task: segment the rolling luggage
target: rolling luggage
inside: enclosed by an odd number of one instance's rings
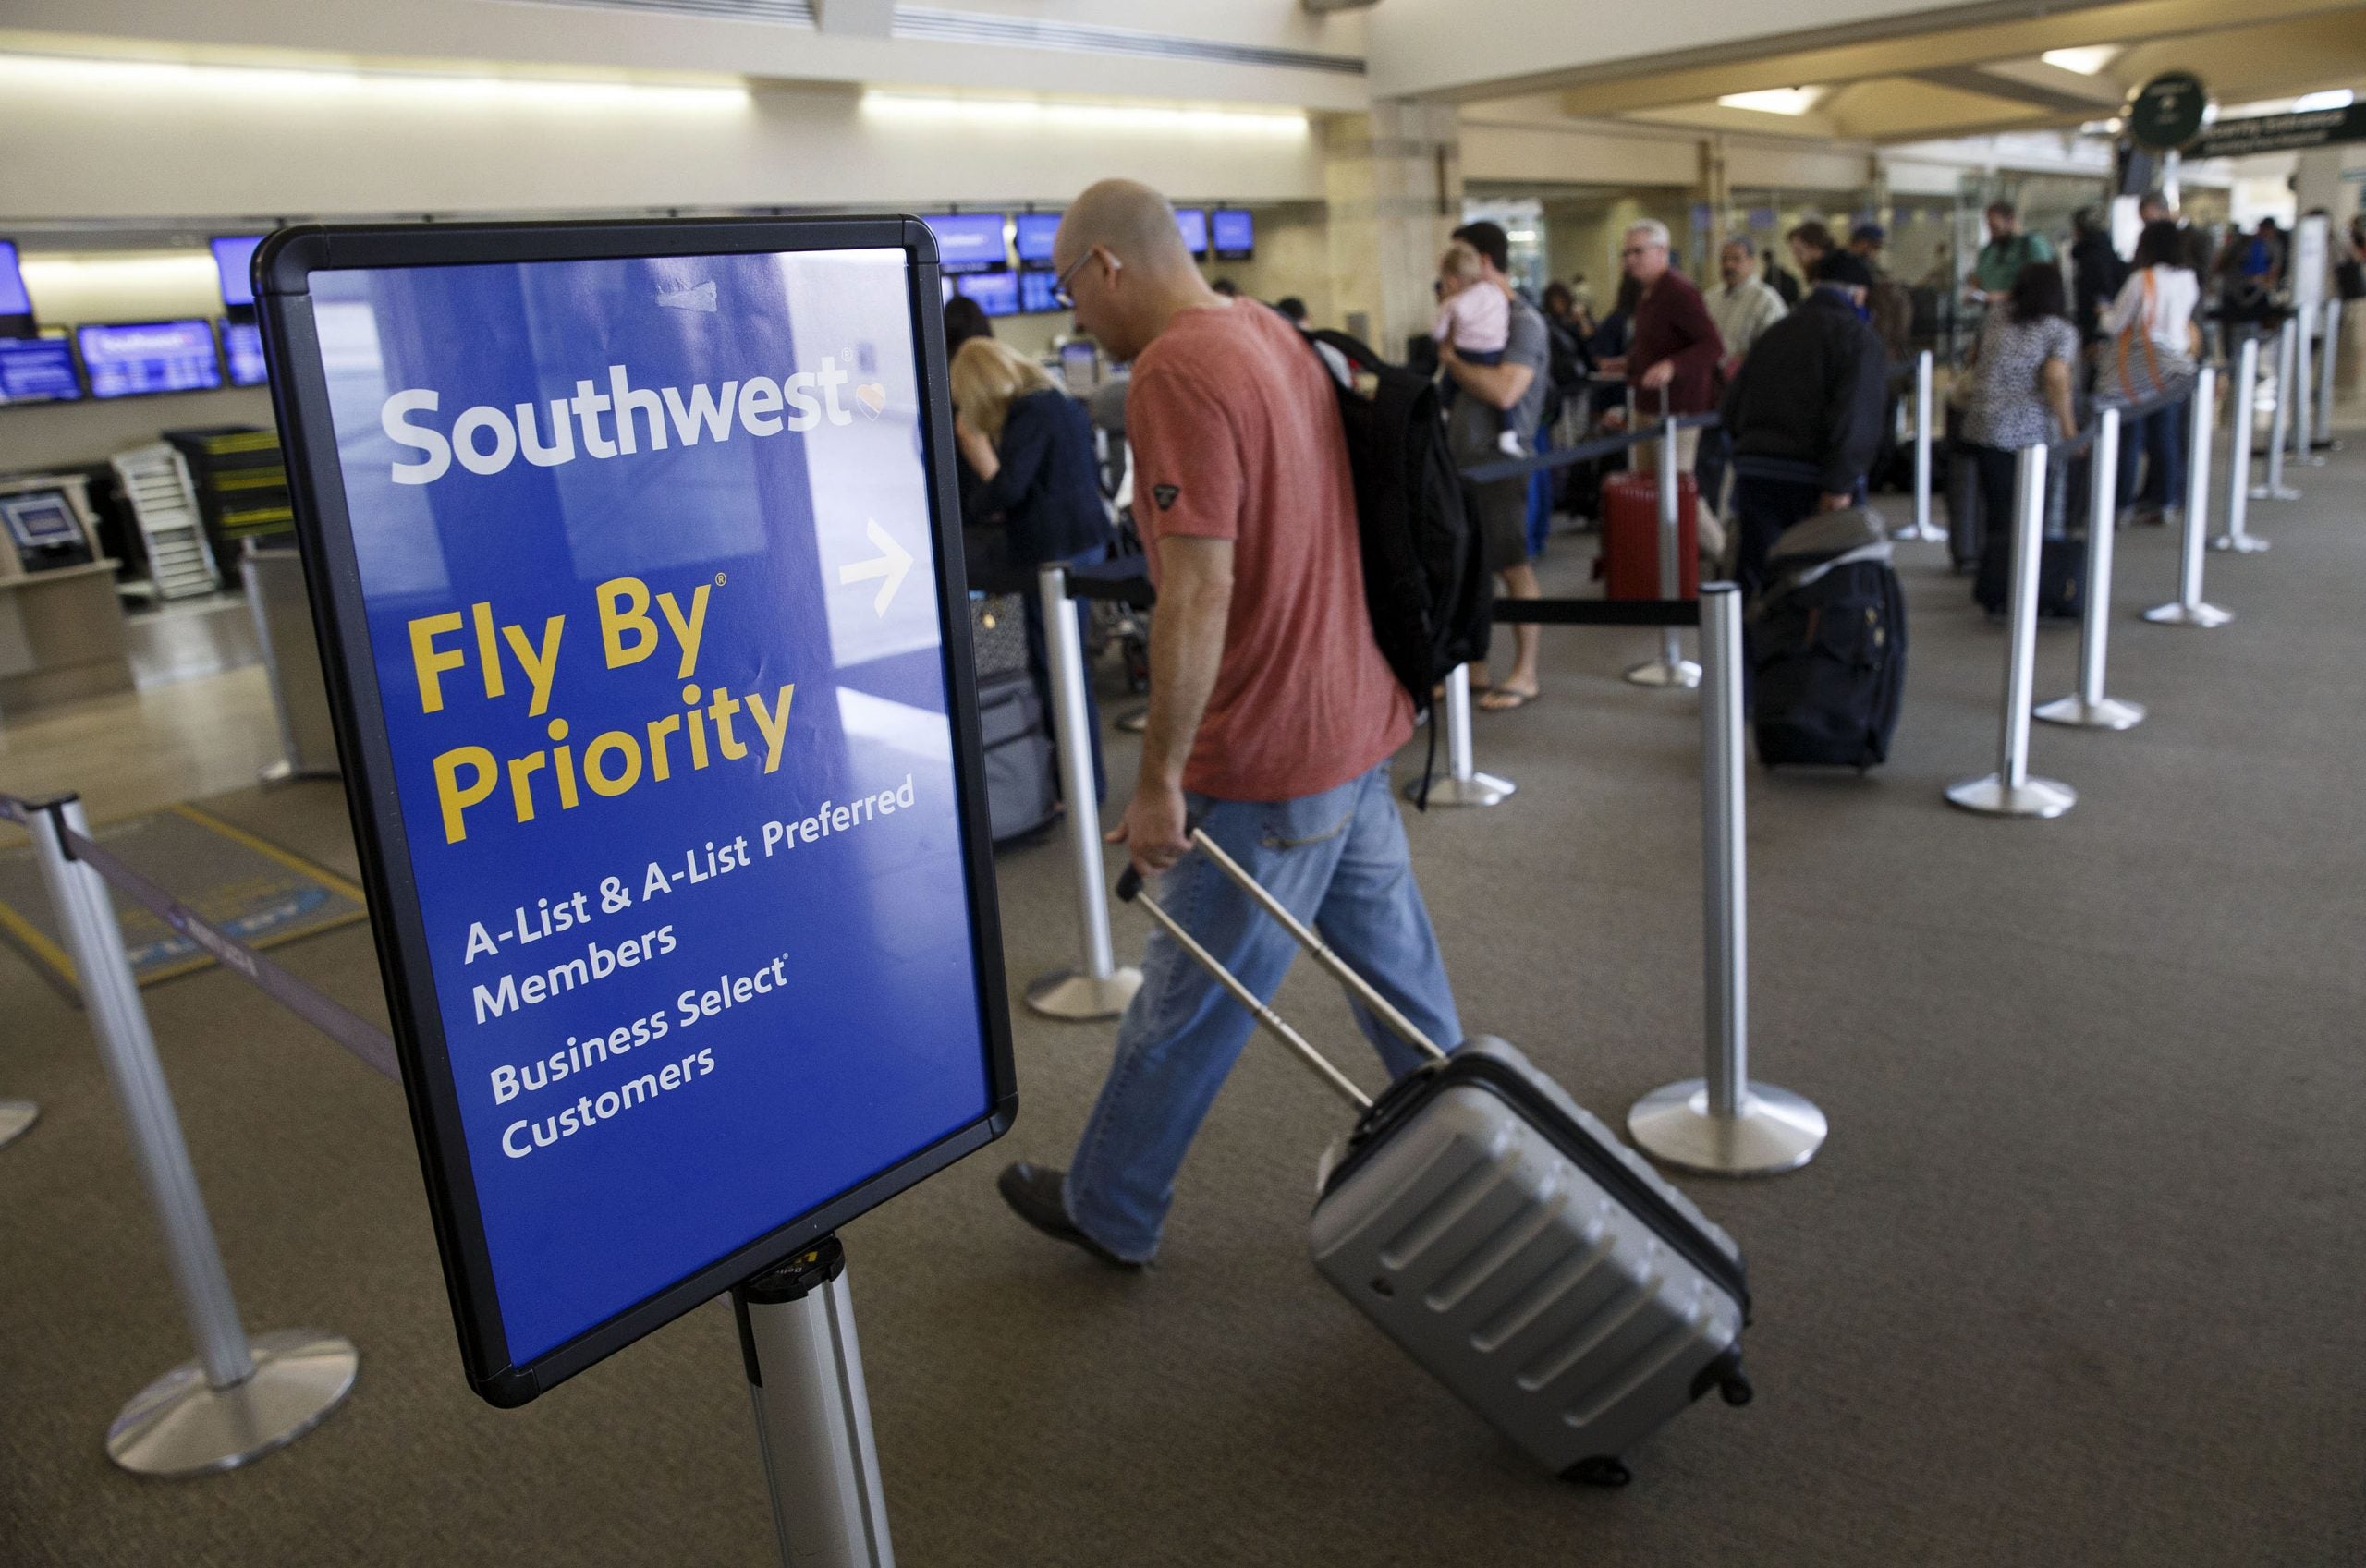
[[[1602,547],[1596,574],[1605,578],[1607,598],[1627,600],[1655,600],[1661,597],[1659,567],[1659,481],[1655,472],[1631,470],[1608,476],[1602,482]],[[1697,598],[1699,590],[1698,491],[1692,475],[1679,474],[1678,515],[1679,598]]]
[[[1055,820],[1057,804],[1056,762],[1049,719],[1029,667],[1022,598],[1016,593],[986,596],[971,600],[971,629],[991,838],[996,845],[1038,831]]]
[[[1713,1388],[1736,1406],[1751,1397],[1739,1360],[1749,1300],[1743,1258],[1732,1239],[1506,1042],[1485,1036],[1444,1053],[1196,828],[1191,841],[1270,913],[1383,1024],[1431,1059],[1372,1100],[1186,934],[1152,898],[1139,900],[1266,1028],[1363,1112],[1352,1131],[1323,1159],[1310,1245],[1316,1269],[1405,1351],[1536,1462],[1569,1480],[1622,1486],[1630,1477],[1620,1454]],[[1142,881],[1129,866],[1117,885],[1121,899],[1137,899]]]
[[[1824,764],[1867,769],[1884,761],[1902,703],[1907,650],[1905,607],[1884,521],[1867,510],[1856,509],[1818,515],[1784,531],[1768,554],[1769,586],[1750,611],[1748,638],[1752,681],[1752,719],[1761,764]]]
[[[2078,619],[2084,614],[2087,549],[2086,539],[2049,538],[2042,540],[2038,605],[2041,619]],[[1991,615],[2006,613],[2011,551],[2009,535],[2001,533],[1981,556],[1972,591],[1976,602]]]

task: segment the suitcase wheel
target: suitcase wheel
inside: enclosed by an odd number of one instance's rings
[[[1596,1456],[1579,1461],[1561,1473],[1563,1478],[1575,1483],[1609,1488],[1623,1488],[1632,1480],[1631,1470],[1616,1456]]]
[[[1754,1389],[1748,1378],[1736,1370],[1721,1379],[1718,1385],[1721,1397],[1728,1405],[1738,1407],[1749,1404],[1754,1397]]]

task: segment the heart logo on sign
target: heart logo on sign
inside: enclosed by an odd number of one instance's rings
[[[858,402],[869,416],[875,418],[883,412],[886,402],[886,392],[884,384],[876,383],[865,383],[855,386],[855,395]]]

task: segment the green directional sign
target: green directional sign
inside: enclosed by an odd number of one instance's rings
[[[2241,156],[2253,153],[2295,150],[2366,140],[2366,102],[2327,110],[2291,112],[2216,122],[2202,133],[2192,152],[2200,157]]]
[[[2152,79],[2140,90],[2125,115],[2128,131],[2139,145],[2157,150],[2182,148],[2201,129],[2208,94],[2198,78],[2187,72],[2166,72]]]

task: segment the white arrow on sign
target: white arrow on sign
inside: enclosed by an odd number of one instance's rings
[[[839,580],[842,586],[875,578],[884,578],[874,601],[874,614],[884,617],[894,596],[913,565],[913,556],[873,519],[866,519],[866,534],[883,554],[872,559],[840,566]]]

